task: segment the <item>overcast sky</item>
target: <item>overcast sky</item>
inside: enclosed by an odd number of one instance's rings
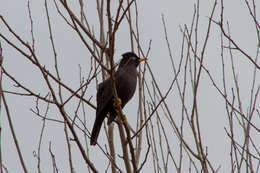
[[[173,77],[167,45],[164,36],[164,31],[162,21],[162,15],[164,15],[173,56],[177,64],[180,60],[182,37],[180,29],[185,23],[190,27],[196,1],[165,0],[161,1],[138,1],[139,15],[139,28],[142,47],[147,52],[149,41],[152,40],[151,49],[148,59],[149,64],[152,68],[158,83],[163,92],[167,90]],[[207,75],[203,72],[200,86],[199,97],[201,129],[204,140],[204,145],[208,147],[209,158],[213,163],[215,168],[221,165],[220,172],[228,172],[230,168],[229,152],[230,148],[230,143],[223,127],[228,127],[227,118],[224,101],[213,86]],[[48,1],[56,44],[59,58],[62,81],[75,89],[79,87],[79,63],[82,68],[82,74],[86,76],[90,67],[89,53],[76,34],[71,30],[57,13],[52,1]],[[10,108],[15,129],[29,172],[36,172],[37,166],[37,161],[32,152],[37,150],[42,121],[29,110],[35,108],[35,99],[14,96],[7,93],[6,97]],[[240,0],[227,0],[225,4],[225,20],[229,21],[232,36],[243,49],[250,55],[254,57],[256,53],[257,41],[255,30],[244,1]],[[35,91],[43,94],[47,87],[39,76],[40,72],[35,68],[18,53],[0,39],[3,48],[4,58],[4,66],[6,70]],[[48,146],[51,140],[53,151],[58,159],[57,164],[61,172],[69,172],[67,159],[62,157],[66,148],[64,141],[63,124],[47,122],[42,149],[42,168],[44,172],[49,172],[51,168]],[[40,62],[49,68],[54,64],[48,57],[52,56],[51,47],[48,37],[47,21],[43,1],[31,1],[31,8],[34,24],[37,47],[36,52],[40,58]],[[27,9],[27,1],[1,0],[0,13],[23,39],[30,41],[30,26]],[[3,163],[10,173],[17,173],[22,171],[11,135],[6,116],[2,106],[1,115]],[[217,83],[222,86],[220,47],[220,31],[217,25],[213,24],[204,62],[207,66]],[[235,53],[236,62],[242,100],[244,101],[244,110],[248,109],[251,83],[254,66],[244,57]],[[200,17],[198,37],[200,47],[205,38],[208,21],[213,4],[210,0],[200,0]],[[129,39],[129,31],[124,23],[119,29],[116,42],[115,61],[119,61],[121,54],[130,50]],[[98,148],[91,147],[90,155],[101,173],[105,169],[104,161],[107,167],[107,160]],[[175,85],[166,101],[171,106],[171,110],[178,120],[181,109],[175,99],[179,95]],[[123,111],[132,116],[127,119],[135,128],[136,117],[137,93]],[[91,26],[96,27],[95,5],[88,1],[85,6],[89,6],[87,13]],[[95,111],[86,105],[86,111],[89,116],[88,129],[91,130],[94,120]],[[12,82],[3,78],[3,86],[4,90],[21,91],[14,87]],[[95,83],[89,88],[85,97],[87,99],[93,96],[91,101],[95,105]],[[76,173],[85,170],[84,162],[81,158],[75,164]],[[61,118],[56,109],[50,109],[48,117]],[[106,139],[103,127],[99,139],[101,144],[104,144]],[[220,1],[214,17],[217,22],[220,18]],[[0,23],[0,32],[12,38],[6,29]],[[67,112],[73,113],[74,107],[73,102],[66,107]],[[257,74],[257,87],[260,83],[258,69]],[[77,147],[73,147],[73,152],[77,155],[78,151]],[[255,125],[259,127],[260,123],[258,116]],[[260,144],[260,137],[255,140],[255,144]],[[258,99],[256,107],[260,108]],[[150,169],[148,164],[144,169]],[[260,10],[259,4],[255,9]],[[146,79],[149,83],[149,75]],[[258,21],[260,17],[258,12]]]

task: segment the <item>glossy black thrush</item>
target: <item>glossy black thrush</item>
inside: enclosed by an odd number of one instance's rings
[[[116,88],[118,96],[121,101],[121,107],[123,108],[126,104],[133,96],[135,92],[137,81],[137,68],[140,62],[146,60],[145,58],[139,58],[136,54],[131,52],[128,52],[122,55],[123,57],[120,62],[117,70],[114,75],[115,83]],[[115,102],[112,89],[112,81],[110,77],[108,79],[99,84],[97,94],[96,96],[97,102],[96,117],[92,131],[91,136],[90,144],[94,146],[97,142],[97,139],[104,120],[109,112],[108,123],[109,124],[114,120],[117,115],[114,105]]]

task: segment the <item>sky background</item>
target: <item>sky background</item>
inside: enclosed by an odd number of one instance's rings
[[[163,1],[137,1],[139,12],[139,29],[142,48],[147,51],[150,39],[152,40],[151,49],[148,59],[149,64],[153,70],[156,80],[164,94],[174,78],[163,28],[162,14],[165,18],[167,30],[172,52],[175,62],[179,63],[181,52],[182,34],[180,30],[185,24],[190,27],[196,1],[165,0]],[[225,132],[224,127],[228,127],[224,101],[213,86],[206,73],[202,73],[201,83],[198,96],[199,104],[201,129],[204,145],[208,147],[209,158],[213,163],[215,168],[221,165],[220,172],[226,172],[230,171],[229,155],[230,145],[228,137]],[[52,1],[48,1],[55,42],[59,59],[62,80],[74,89],[79,88],[79,63],[82,69],[82,75],[86,77],[91,66],[89,53],[76,34],[66,24],[58,14]],[[6,94],[6,98],[10,108],[14,126],[29,172],[36,172],[37,161],[33,153],[37,150],[42,121],[29,110],[35,108],[35,99]],[[224,2],[225,20],[229,22],[232,37],[250,56],[256,56],[257,38],[254,25],[244,1],[240,0],[229,0]],[[37,93],[47,93],[46,85],[42,80],[40,73],[28,60],[1,40],[4,58],[4,66],[7,71]],[[51,140],[52,150],[58,158],[57,162],[60,172],[68,172],[68,161],[62,156],[67,152],[64,140],[63,125],[55,122],[47,122],[42,149],[42,172],[48,172],[52,169],[48,149]],[[34,28],[37,47],[36,52],[40,58],[40,62],[54,72],[51,48],[48,32],[46,16],[43,1],[32,1],[30,5],[34,23]],[[1,0],[0,13],[5,19],[22,38],[30,43],[30,23],[28,19],[27,1]],[[205,63],[217,84],[221,86],[222,74],[220,50],[220,31],[217,25],[213,23],[209,40],[205,55]],[[2,143],[3,161],[10,173],[22,171],[11,135],[3,106],[1,111]],[[250,89],[252,83],[253,65],[239,53],[234,53],[235,63],[239,82],[244,111],[248,109]],[[213,1],[200,0],[200,18],[198,35],[199,47],[201,47],[205,38],[208,21],[213,5]],[[115,51],[115,60],[118,61],[123,53],[130,50],[129,39],[129,33],[125,20],[118,32]],[[179,101],[177,100],[178,94],[176,85],[165,101],[170,105],[171,110],[177,122],[181,110]],[[91,147],[89,154],[101,173],[107,165],[107,160],[98,148]],[[128,116],[129,123],[135,127],[137,107],[137,93],[124,110]],[[87,0],[86,5],[87,10],[87,18],[93,28],[97,30],[97,22],[95,4]],[[76,173],[86,169],[82,159],[76,159],[79,152],[74,143],[73,151]],[[85,104],[86,111],[88,116],[87,127],[91,130],[95,116],[95,111]],[[92,97],[91,102],[95,104],[96,85],[91,84],[84,98],[88,99]],[[6,78],[3,78],[3,86],[4,90],[22,91],[14,87],[12,82]],[[55,108],[51,108],[47,117],[62,119]],[[72,114],[75,109],[76,100],[72,100],[65,109]],[[16,43],[17,42],[0,23],[0,32],[7,36]],[[232,80],[231,69],[227,69],[228,78],[229,92],[233,84]],[[213,19],[219,22],[220,16],[220,1]],[[100,143],[104,145],[106,139],[102,128],[99,138]],[[254,125],[260,126],[259,116]],[[255,138],[255,143],[260,144],[260,138]],[[257,2],[256,11],[260,10],[259,2]],[[174,144],[176,137],[169,137]],[[39,103],[44,109],[47,104]],[[150,170],[149,164],[143,169]],[[259,111],[259,98],[256,106]],[[259,69],[256,74],[259,80]],[[65,91],[64,96],[70,96]],[[146,76],[149,83],[150,76]],[[255,137],[260,134],[253,133]],[[187,138],[192,138],[187,133]],[[260,83],[258,79],[256,87]],[[225,54],[227,59],[229,54]],[[166,129],[171,127],[166,125]],[[259,21],[260,17],[258,12],[258,16]]]

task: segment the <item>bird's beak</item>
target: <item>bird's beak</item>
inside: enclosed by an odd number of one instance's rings
[[[148,59],[143,57],[138,59],[140,60],[138,61],[142,62],[140,61],[146,61]]]

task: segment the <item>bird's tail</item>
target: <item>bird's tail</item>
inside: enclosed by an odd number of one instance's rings
[[[100,116],[101,115],[97,116],[97,117],[94,123],[93,129],[92,129],[90,141],[90,145],[96,145],[98,136],[99,136],[100,130],[102,126],[102,124],[105,118],[105,116]]]

